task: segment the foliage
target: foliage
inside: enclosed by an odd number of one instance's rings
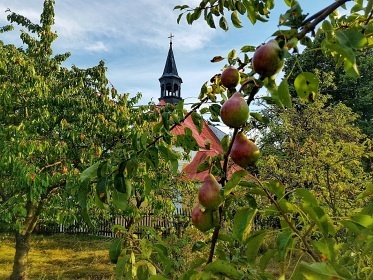
[[[361,158],[371,151],[370,142],[360,143],[363,138],[358,130],[349,124],[357,117],[343,105],[324,107],[325,99],[317,97],[323,85],[311,69],[303,69],[292,81],[286,77],[279,83],[272,77],[261,77],[252,70],[250,54],[256,47],[249,45],[243,46],[239,57],[235,49],[226,56],[227,64],[238,68],[241,78],[239,89],[250,106],[263,86],[270,94],[261,99],[280,114],[251,113],[251,119],[222,140],[223,154],[208,158],[198,169],[207,170],[220,180],[224,202],[214,214],[215,228],[193,244],[191,250],[197,254],[190,262],[177,262],[173,258],[182,255],[174,251],[173,244],[162,239],[156,229],[146,226],[147,236],[137,236],[133,229],[141,220],[141,212],[149,210],[167,215],[173,211],[175,199],[182,197],[190,199],[195,187],[178,176],[178,161],[180,154],[174,151],[173,146],[181,147],[185,154],[199,149],[191,130],[186,127],[184,135],[173,137],[172,130],[190,116],[200,131],[204,114],[209,114],[211,123],[220,121],[220,107],[236,90],[221,86],[219,73],[202,85],[198,101],[187,114],[184,110],[183,103],[134,107],[137,100],[117,93],[106,80],[104,63],[89,69],[66,69],[60,66],[68,54],[53,56],[51,45],[57,34],[50,31],[53,23],[53,1],[46,0],[40,26],[12,12],[7,19],[25,26],[36,38],[23,31],[21,37],[27,46],[25,50],[2,44],[0,64],[2,84],[1,123],[2,150],[0,175],[2,179],[1,210],[16,206],[7,221],[14,219],[21,232],[31,232],[47,198],[59,194],[63,200],[49,201],[69,206],[69,198],[83,209],[84,217],[90,222],[88,211],[95,204],[101,211],[125,215],[129,220],[128,227],[114,226],[114,231],[122,238],[110,247],[110,255],[116,263],[115,274],[118,279],[273,279],[277,278],[312,279],[370,279],[373,274],[371,257],[373,249],[372,185],[361,167]],[[279,29],[272,34],[279,45],[279,59],[292,57],[291,50],[298,52],[298,45],[312,46],[311,36],[320,22],[326,36],[320,43],[324,54],[331,56],[349,77],[356,78],[359,74],[356,54],[372,46],[372,1],[357,1],[343,17],[334,11],[349,0],[336,1],[314,15],[306,16],[297,1],[284,0],[290,8],[280,16]],[[202,15],[209,26],[215,28],[214,19],[218,19],[221,29],[228,30],[226,16],[229,12],[233,26],[242,28],[240,15],[246,15],[253,24],[258,20],[266,21],[275,1],[249,0],[202,0],[195,9],[181,4],[174,8],[181,11],[178,22],[185,13],[188,24],[192,24]],[[243,169],[231,163],[230,152],[239,132],[251,133],[253,119],[259,121],[261,130],[270,129],[263,139],[263,156],[258,165]],[[279,222],[272,228],[258,228],[254,226],[257,219],[271,219]],[[301,101],[292,100],[289,89],[293,87]],[[296,159],[289,166],[281,167],[287,159]],[[219,62],[225,59],[217,54],[211,61]],[[350,199],[354,195],[354,204]]]
[[[191,185],[172,176],[178,169],[178,154],[170,150],[171,139],[169,131],[170,121],[165,119],[173,109],[168,107],[158,108],[154,105],[134,107],[141,95],[130,98],[128,94],[119,94],[106,77],[106,67],[102,61],[96,66],[84,70],[74,66],[69,70],[61,65],[69,57],[70,53],[53,55],[52,44],[58,35],[51,30],[54,23],[54,1],[45,1],[40,24],[35,24],[21,15],[9,11],[8,20],[12,23],[24,26],[27,31],[21,31],[21,38],[25,47],[20,48],[0,42],[0,78],[1,84],[0,97],[0,148],[2,152],[0,156],[0,176],[1,180],[0,201],[1,224],[8,230],[13,230],[20,236],[25,244],[16,248],[26,248],[21,252],[16,252],[15,265],[21,272],[14,272],[14,279],[18,273],[26,274],[26,265],[18,265],[19,255],[27,258],[29,237],[41,216],[46,217],[52,214],[54,219],[67,224],[81,214],[92,227],[91,218],[98,217],[103,213],[126,213],[134,222],[140,215],[139,209],[158,211],[173,207],[173,201],[181,195],[177,188],[182,186],[187,190]],[[183,117],[182,103],[179,110],[175,110],[176,117]],[[89,211],[92,206],[97,204],[101,210]],[[156,172],[157,168],[169,171],[161,173]],[[162,138],[160,146],[153,143]],[[154,129],[148,130],[150,123],[154,124]],[[9,27],[4,27],[2,31],[13,30]],[[93,179],[92,186],[88,183]]]
[[[371,278],[371,244],[372,232],[371,199],[371,177],[364,173],[362,159],[371,155],[371,143],[351,123],[357,118],[349,109],[340,104],[336,106],[324,106],[325,99],[317,97],[324,85],[320,83],[317,73],[313,73],[312,68],[302,67],[290,79],[287,74],[278,85],[276,80],[256,76],[251,69],[251,60],[248,54],[256,49],[248,45],[241,48],[243,58],[237,57],[237,52],[233,49],[226,57],[228,65],[235,65],[241,72],[240,92],[245,94],[249,106],[262,86],[266,87],[270,95],[262,98],[276,113],[271,114],[257,113],[250,114],[256,121],[250,121],[264,133],[262,150],[264,154],[257,167],[249,170],[252,174],[234,173],[231,178],[227,175],[230,150],[239,130],[250,131],[249,125],[235,130],[225,146],[224,163],[222,168],[219,163],[214,165],[215,169],[223,168],[214,175],[222,175],[221,181],[226,202],[220,209],[220,222],[212,234],[210,255],[206,265],[185,274],[186,279],[208,279],[221,276],[233,279],[272,279],[275,275],[280,278],[335,279]],[[323,54],[330,56],[338,67],[343,65],[344,73],[352,79],[359,77],[357,55],[372,46],[372,2],[356,1],[347,14],[341,17],[334,10],[349,1],[337,1],[314,15],[304,15],[298,1],[284,1],[290,9],[280,16],[279,30],[273,33],[288,59],[294,55],[289,50],[299,53],[298,43],[310,47],[313,43],[308,33],[315,34],[316,25],[320,23],[326,36],[320,43]],[[181,11],[178,21],[185,15],[190,25],[202,15],[209,26],[215,28],[215,18],[223,30],[229,30],[224,12],[231,13],[232,24],[239,28],[243,27],[237,15],[247,15],[253,24],[264,9],[258,9],[258,4],[267,9],[267,16],[272,8],[273,1],[200,1],[196,8],[181,5],[174,7]],[[202,87],[200,98],[208,98],[213,102],[217,102],[218,109],[211,105],[208,110],[212,116],[219,110],[220,104],[229,98],[233,91],[221,87],[218,74]],[[279,228],[251,231],[256,215],[281,219]],[[263,252],[261,246],[269,236],[274,237],[272,248]],[[277,263],[279,268],[277,275],[267,267],[271,260]],[[363,227],[353,229],[350,221],[364,220]],[[294,89],[300,99],[295,102],[290,95],[290,89]],[[290,72],[298,66],[296,59],[287,68]],[[222,56],[217,55],[210,61],[217,62],[224,60]],[[254,17],[249,7],[256,7]],[[314,59],[313,63],[318,65],[319,59]],[[359,233],[362,244],[357,242]],[[307,102],[315,102],[308,106]],[[361,251],[362,245],[366,250]]]
[[[315,196],[320,198],[320,203],[324,204],[327,211],[334,216],[347,215],[351,208],[357,206],[355,199],[364,189],[366,182],[373,180],[364,172],[363,159],[368,157],[372,152],[370,148],[371,144],[353,123],[357,117],[349,108],[340,103],[334,106],[325,105],[328,98],[320,95],[315,102],[308,105],[298,101],[293,108],[286,109],[276,108],[268,108],[267,111],[272,121],[267,130],[263,132],[260,143],[263,156],[259,169],[262,177],[280,181],[286,188],[286,193],[291,192],[299,188],[305,188],[312,191]]]
[[[371,69],[373,65],[372,53],[372,49],[364,49],[358,52],[356,58],[360,75],[358,79],[352,78],[343,70],[333,58],[328,56],[324,58],[321,64],[317,58],[323,55],[323,51],[321,47],[321,42],[325,37],[324,31],[319,31],[311,47],[305,49],[301,56],[290,56],[284,68],[285,75],[288,79],[290,85],[304,68],[316,75],[320,83],[320,87],[319,91],[330,95],[329,102],[336,103],[341,102],[351,108],[354,112],[359,114],[359,118],[357,118],[356,122],[365,134],[370,137],[372,136],[372,112],[371,107],[373,106],[372,101],[373,100],[371,91],[372,85]],[[292,87],[290,86],[290,92],[292,93]]]

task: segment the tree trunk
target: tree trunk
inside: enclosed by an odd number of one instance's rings
[[[27,232],[24,234],[17,232],[15,233],[16,249],[14,258],[13,271],[10,277],[10,280],[23,280],[27,279],[27,269],[28,257],[28,253],[30,249],[30,239],[31,233]]]

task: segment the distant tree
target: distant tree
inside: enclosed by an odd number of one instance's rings
[[[128,94],[119,94],[106,77],[106,67],[102,61],[96,66],[84,70],[74,66],[69,70],[61,65],[69,57],[69,53],[53,55],[52,44],[58,36],[52,29],[54,22],[54,1],[45,0],[39,24],[35,24],[23,16],[12,12],[8,13],[8,21],[25,27],[26,31],[21,31],[21,38],[25,47],[21,48],[0,41],[0,169],[0,226],[15,233],[16,248],[11,279],[27,279],[27,257],[30,247],[30,238],[40,217],[52,214],[54,219],[71,221],[76,216],[81,216],[90,226],[96,212],[125,215],[129,222],[125,230],[129,232],[147,210],[162,215],[169,215],[174,209],[174,204],[183,193],[193,189],[194,185],[177,177],[179,155],[171,150],[170,115],[173,111],[174,121],[183,117],[183,103],[177,111],[171,106],[157,107],[154,103],[144,106],[136,106],[141,95],[130,98]],[[1,32],[12,31],[12,25],[1,27]],[[196,141],[189,141],[186,146],[193,146]]]
[[[264,130],[260,138],[260,144],[263,157],[259,168],[262,179],[278,180],[285,186],[286,192],[290,193],[299,188],[305,188],[311,191],[319,200],[321,205],[325,205],[333,216],[346,215],[352,207],[356,207],[356,198],[364,189],[367,182],[373,179],[369,173],[364,172],[363,159],[372,154],[371,142],[354,123],[358,116],[342,103],[334,104],[327,104],[329,97],[320,95],[313,104],[305,104],[298,99],[295,103],[293,108],[283,109],[276,107],[271,107],[266,110],[272,121],[267,130]]]
[[[309,71],[315,74],[320,82],[320,93],[330,95],[329,103],[335,104],[341,102],[351,108],[358,116],[356,123],[362,130],[367,135],[372,138],[373,132],[373,74],[371,70],[373,67],[373,50],[367,48],[358,52],[356,57],[360,76],[356,78],[351,77],[333,57],[329,56],[325,56],[322,42],[325,38],[325,34],[320,30],[313,42],[312,46],[306,48],[301,55],[295,55],[290,57],[286,62],[284,69],[285,77],[286,75],[291,86],[296,78],[302,71]],[[292,96],[296,96],[295,90],[291,90]],[[289,88],[294,89],[292,86]]]
[[[127,94],[120,95],[105,76],[106,68],[103,62],[94,67],[83,69],[73,66],[70,70],[60,65],[69,57],[69,53],[52,55],[52,44],[58,35],[50,29],[54,23],[54,1],[45,1],[40,24],[35,24],[19,14],[9,13],[8,20],[25,27],[27,31],[21,31],[21,38],[26,48],[20,48],[0,42],[0,151],[0,176],[1,180],[0,199],[0,218],[4,227],[15,232],[16,246],[13,271],[11,279],[27,279],[27,255],[30,248],[30,237],[43,211],[62,214],[68,212],[75,214],[79,211],[84,217],[88,218],[89,199],[87,195],[91,193],[102,205],[112,198],[106,191],[106,174],[110,173],[106,165],[108,157],[115,153],[120,157],[127,152],[126,146],[137,145],[141,147],[147,144],[147,133],[138,142],[147,120],[153,121],[159,118],[159,112],[153,108],[153,113],[149,112],[149,107],[134,108],[139,96],[131,99]],[[100,175],[93,189],[79,179],[81,172],[96,162]],[[120,192],[125,192],[128,187],[122,176],[117,176],[118,189],[114,206],[125,203]],[[149,176],[146,189],[149,193],[156,190],[153,180],[161,184],[162,173]],[[2,27],[3,32],[11,30],[11,26]],[[134,192],[139,192],[134,182]],[[137,163],[132,167],[139,169]],[[131,135],[136,137],[132,142]],[[171,172],[165,172],[169,177]],[[137,128],[132,127],[138,123]],[[143,197],[139,201],[145,201]]]

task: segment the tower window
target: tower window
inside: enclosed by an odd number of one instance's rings
[[[179,91],[179,86],[176,84],[174,84],[174,95],[176,96],[180,96]]]
[[[171,96],[172,94],[172,87],[171,83],[167,83],[166,86],[167,96]]]

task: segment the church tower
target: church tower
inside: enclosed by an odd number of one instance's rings
[[[173,35],[171,33],[170,37],[170,45],[167,58],[162,76],[159,78],[161,90],[161,95],[159,101],[163,101],[167,103],[171,103],[173,104],[177,103],[182,100],[181,95],[181,87],[182,79],[178,76],[178,72],[176,66],[175,60],[172,48],[172,39]]]

